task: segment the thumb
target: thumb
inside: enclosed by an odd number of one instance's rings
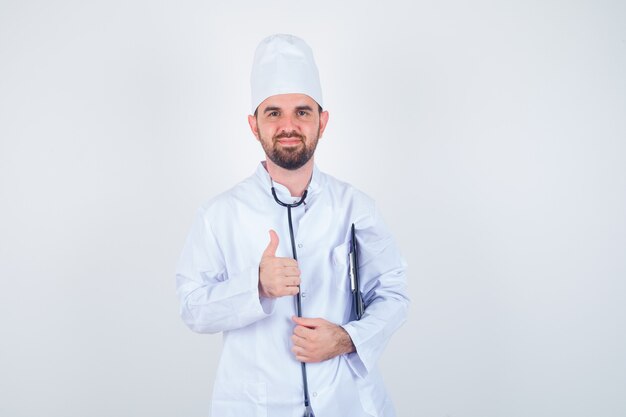
[[[264,251],[262,256],[265,257],[275,257],[276,251],[278,247],[279,243],[279,239],[277,234],[274,230],[270,229],[269,232],[270,237],[270,241],[268,245]]]

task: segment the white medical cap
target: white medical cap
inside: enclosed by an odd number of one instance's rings
[[[305,94],[309,96],[322,106],[322,93],[318,70],[316,66],[311,48],[301,39],[295,36],[286,34],[274,34],[261,41],[256,50],[254,58],[251,76],[251,105],[253,114],[260,103],[270,96],[281,94],[296,93]]]

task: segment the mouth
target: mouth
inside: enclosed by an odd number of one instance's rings
[[[302,140],[299,138],[282,138],[284,139],[280,139],[277,141],[280,145],[285,146],[294,146],[298,145],[302,143]]]
[[[304,136],[295,131],[285,132],[284,131],[274,137],[274,140],[282,147],[292,147],[297,146],[304,143]]]

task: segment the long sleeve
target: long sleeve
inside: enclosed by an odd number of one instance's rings
[[[271,194],[271,186],[285,202],[291,197],[288,188],[272,181],[263,165],[259,164],[254,175],[203,204],[198,212],[184,246],[176,271],[177,291],[180,300],[182,320],[194,331],[204,333],[224,332],[222,352],[214,386],[212,414],[216,416],[241,416],[259,413],[278,416],[294,415],[302,410],[301,366],[292,353],[293,316],[296,310],[294,297],[259,298],[258,282],[259,262],[268,242],[268,230],[275,230],[281,238],[277,251],[278,257],[291,257],[288,211],[276,203]],[[390,234],[377,214],[373,200],[355,188],[315,169],[309,184],[306,204],[292,211],[294,240],[298,249],[303,309],[307,317],[317,317],[344,325],[356,347],[356,352],[310,365],[307,369],[307,381],[313,407],[321,416],[395,416],[376,364],[392,334],[405,320],[408,301],[405,295],[405,265]],[[360,250],[360,277],[366,310],[361,320],[350,322],[349,229],[355,222]]]
[[[391,336],[406,320],[409,301],[406,295],[406,264],[399,252],[394,241],[375,208],[370,222],[365,222],[363,229],[359,230],[357,225],[357,238],[359,245],[360,276],[365,308],[364,314],[361,320],[349,322],[343,326],[350,336],[356,348],[356,352],[347,355],[348,363],[355,373],[361,377],[365,377],[374,367]]]
[[[244,327],[271,314],[271,303],[261,304],[258,291],[258,264],[244,266],[239,270],[231,270],[227,269],[223,253],[216,239],[204,210],[200,208],[198,212],[179,259],[176,276],[177,293],[181,303],[181,316],[186,325],[192,330],[201,333],[214,333]]]

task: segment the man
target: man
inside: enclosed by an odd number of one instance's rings
[[[405,321],[408,302],[405,292],[405,265],[372,200],[351,186],[319,171],[314,163],[314,152],[328,122],[329,114],[322,109],[322,98],[318,72],[310,48],[299,38],[289,35],[273,35],[263,40],[256,50],[251,79],[253,113],[247,118],[252,132],[265,151],[266,160],[260,163],[254,175],[203,205],[199,211],[183,250],[177,270],[177,288],[181,303],[181,317],[192,330],[202,333],[223,332],[224,342],[213,394],[212,417],[237,416],[302,417],[305,400],[318,417],[336,417],[395,416],[393,407],[385,391],[376,363],[392,333]],[[352,222],[356,227],[361,285],[365,310],[360,321],[353,314],[349,270],[349,258]],[[295,298],[299,293],[302,317],[298,317]]]

